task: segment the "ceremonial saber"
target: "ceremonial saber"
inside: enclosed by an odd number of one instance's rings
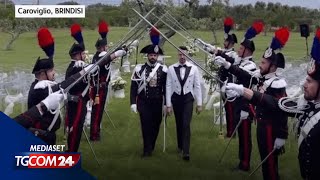
[[[181,26],[181,22],[180,24],[167,10],[166,12],[168,15],[170,19],[171,17],[171,20],[174,20],[175,25],[178,25],[182,31],[183,30],[185,32],[190,36],[195,39],[196,39],[196,37],[187,31],[187,29],[182,25]]]
[[[180,24],[170,13],[168,13],[169,17],[170,18],[168,18],[171,23],[172,23],[172,19],[174,21],[173,23],[180,28],[180,30],[184,31],[186,33],[194,39],[194,42],[197,41],[203,45],[201,46],[205,46],[205,45],[204,41],[201,40],[197,38],[189,32],[187,30],[182,24],[181,26],[181,22]],[[208,51],[205,50],[200,46],[196,43],[195,43],[197,47],[207,54]],[[186,37],[182,36],[183,37],[188,40]],[[167,10],[166,13],[168,12]],[[171,17],[171,21],[170,19]]]
[[[276,149],[277,148],[273,148],[273,150],[267,155],[265,159],[264,158],[262,162],[261,160],[261,162],[249,175],[250,178],[262,165],[274,152]]]
[[[104,111],[108,118],[111,122],[114,128],[116,129],[116,128],[111,118],[106,110],[104,108]]]
[[[219,110],[220,114],[220,126],[219,137],[222,138],[223,138],[223,130],[221,129],[223,129],[222,125],[223,121],[222,113],[223,109],[222,104],[223,104],[222,97],[222,89],[221,91],[222,86],[220,84],[220,96],[219,100],[220,100],[219,106],[220,112]],[[234,136],[230,136],[232,137]],[[233,138],[229,138],[231,139]]]
[[[143,21],[144,20],[140,20],[125,36],[125,37],[122,38],[117,45],[116,45],[102,57],[87,71],[83,74],[76,80],[65,89],[64,88],[64,93],[70,92],[68,91],[76,84],[85,76],[93,69],[104,61],[105,58],[109,56],[118,48],[123,46],[124,43],[136,35],[141,29],[136,30],[136,32],[132,34],[128,39],[127,35],[128,37],[130,33],[134,31],[133,30],[137,29],[137,28]],[[151,13],[155,8],[152,8],[145,16],[144,18],[150,15]],[[142,32],[138,34],[140,36],[143,32],[142,30]],[[128,46],[132,43],[134,42],[132,40],[131,42]]]
[[[208,70],[204,68],[196,61],[186,53],[184,51],[180,51],[178,47],[171,42],[166,36],[151,23],[143,16],[138,12],[134,9],[133,10],[134,12],[140,16],[140,18],[141,18],[150,25],[150,26],[158,31],[172,46],[178,50],[191,61],[202,70],[209,75],[214,79],[219,82],[222,83],[224,82],[222,81],[217,77],[211,74]]]
[[[91,150],[93,154],[96,161],[101,168],[101,166],[99,162],[95,152],[90,142],[88,137],[84,128],[82,129],[83,131],[85,136]]]
[[[164,133],[163,142],[164,140],[163,145],[163,152],[165,152],[166,148],[166,123],[167,115],[164,115],[164,124],[163,122],[164,128],[163,127],[164,131],[163,130]]]
[[[139,38],[138,37],[138,42],[139,42],[137,46],[136,45],[135,60],[135,65],[139,64],[138,63],[138,59],[139,45],[140,41],[145,38],[146,34],[150,31],[148,29],[147,33],[146,33],[142,36]],[[166,15],[166,13],[164,14],[159,18],[158,19],[155,24],[158,24],[162,18]]]
[[[232,140],[235,133],[239,127],[242,122],[243,119],[240,119],[240,120],[232,133],[230,138],[227,144],[227,145],[224,150],[218,162],[221,163],[224,156],[231,142],[231,140]]]
[[[139,47],[139,43],[136,47],[135,58],[135,65],[137,65],[138,61],[138,57]]]
[[[187,38],[181,33],[175,29],[167,23],[163,21],[164,20],[158,18],[155,14],[152,13],[152,15],[158,19],[172,30],[174,31],[187,40],[190,40]],[[204,49],[204,48],[200,46],[196,43],[195,43],[198,48],[202,50],[200,51],[202,51],[208,55],[211,56],[212,54]],[[195,41],[200,42],[204,47],[205,45],[205,43],[203,41],[196,38],[194,38],[194,43]]]

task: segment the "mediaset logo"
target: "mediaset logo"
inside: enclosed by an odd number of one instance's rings
[[[38,168],[71,168],[77,165],[80,161],[81,157],[79,153],[66,153],[62,151],[64,151],[65,145],[31,145],[30,150],[30,152],[26,153],[21,153],[21,155],[17,155],[15,156],[16,164],[17,167]],[[60,151],[64,153],[59,153],[59,151]]]

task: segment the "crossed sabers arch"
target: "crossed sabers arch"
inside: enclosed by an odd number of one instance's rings
[[[82,75],[66,88],[61,90],[64,94],[68,94],[71,88],[73,87],[92,71],[93,69],[102,64],[107,60],[109,56],[117,50],[121,48],[125,48],[130,46],[134,41],[142,37],[143,33],[148,32],[152,27],[158,30],[162,37],[176,49],[179,50],[179,48],[168,39],[160,30],[154,26],[161,22],[174,31],[179,34],[183,37],[190,41],[190,40],[181,33],[173,28],[169,23],[164,21],[163,18],[166,17],[170,22],[175,24],[179,28],[193,38],[194,41],[198,48],[210,56],[212,54],[203,49],[206,43],[199,39],[194,36],[190,33],[175,19],[173,17],[168,11],[164,13],[161,17],[157,17],[153,12],[156,8],[152,8],[144,17],[138,12],[134,8],[133,11],[141,18],[139,21],[133,28],[131,28],[127,34],[111,48],[109,49],[107,53],[98,60],[89,70],[82,74]],[[223,83],[217,76],[213,74],[201,65],[194,59],[183,51],[180,52],[183,54],[198,67],[218,82]],[[98,159],[85,131],[84,132],[85,136],[88,143],[96,161],[100,167]],[[151,18],[150,14],[158,20],[153,24],[146,18]],[[63,102],[66,104],[66,101]]]

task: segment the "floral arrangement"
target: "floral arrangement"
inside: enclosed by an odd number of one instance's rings
[[[215,85],[217,85],[217,84],[216,80],[206,73],[203,75],[203,79],[204,79],[206,83],[210,84],[209,94],[211,95],[214,90],[213,90]],[[208,57],[208,61],[206,69],[210,71],[213,75],[217,74],[217,73],[219,69],[219,67],[212,62],[211,59],[215,57]]]
[[[184,44],[188,50],[189,55],[191,56],[195,56],[198,51],[199,53],[199,49],[193,41],[188,41],[184,43]]]
[[[111,84],[112,89],[115,91],[119,90],[124,89],[127,82],[119,76],[120,77],[118,77],[110,82]]]

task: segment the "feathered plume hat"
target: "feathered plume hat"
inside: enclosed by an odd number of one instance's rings
[[[78,43],[73,43],[73,44],[70,49],[69,51],[69,55],[72,56],[75,54],[83,52],[85,49],[85,47],[82,34],[81,28],[79,24],[73,24],[70,29],[71,33],[71,35],[77,42]]]
[[[263,31],[264,25],[261,21],[257,21],[255,22],[254,22],[252,26],[248,29],[241,44],[242,45],[246,48],[252,51],[253,53],[255,50],[255,46],[253,40],[253,38],[261,32]]]
[[[141,49],[140,53],[151,54],[158,54],[163,55],[163,51],[159,46],[160,36],[160,32],[155,28],[151,28],[149,33],[151,42],[153,43],[149,45],[148,45]]]
[[[275,32],[275,35],[272,40],[270,47],[268,47],[265,51],[263,55],[263,58],[268,59],[271,63],[275,65],[279,68],[285,68],[285,60],[284,55],[280,52],[279,51],[284,47],[287,42],[289,38],[290,33],[288,29],[289,28],[284,27],[279,29]]]
[[[38,43],[39,45],[46,54],[47,56],[47,58],[40,59],[40,57],[39,56],[36,62],[32,71],[33,74],[35,74],[39,72],[48,70],[53,68],[54,66],[53,60],[54,52],[54,39],[50,31],[46,28],[40,28],[37,33]]]
[[[99,33],[101,38],[99,38],[96,42],[95,47],[97,48],[102,47],[107,45],[107,35],[109,31],[109,25],[103,20],[101,20],[98,27],[98,33]]]
[[[237,38],[235,34],[234,33],[230,34],[230,32],[233,28],[234,26],[234,22],[232,18],[230,17],[226,17],[224,21],[224,30],[225,34],[224,35],[224,39],[225,41],[229,41],[231,43],[237,43]]]
[[[314,79],[318,81],[320,81],[320,28],[318,28],[315,35],[311,52],[311,60],[308,68],[308,72],[307,72],[309,76],[310,76]]]

